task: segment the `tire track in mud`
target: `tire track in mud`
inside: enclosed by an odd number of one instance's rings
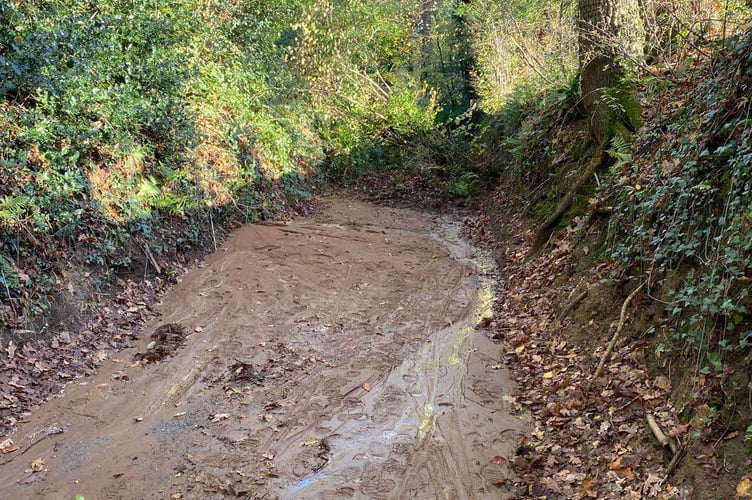
[[[510,469],[491,462],[495,455],[511,456],[524,425],[510,415],[503,397],[513,389],[505,372],[499,368],[498,348],[475,326],[491,313],[492,285],[485,262],[459,236],[459,224],[450,219],[330,197],[323,202],[325,209],[313,219],[240,228],[225,245],[167,294],[159,308],[162,316],[144,331],[139,345],[105,364],[99,375],[67,387],[64,396],[39,408],[12,438],[25,449],[42,430],[55,426],[66,431],[36,443],[31,451],[0,466],[0,488],[8,498],[72,498],[76,493],[91,498],[356,498],[504,498]],[[150,332],[165,323],[180,323],[189,333],[184,346],[170,358],[155,365],[132,365],[132,354],[145,348]],[[44,460],[44,472],[25,473],[33,459]]]

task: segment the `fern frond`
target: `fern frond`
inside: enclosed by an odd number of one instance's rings
[[[0,199],[0,227],[4,226],[9,228],[14,226],[22,219],[30,204],[29,198],[22,196],[18,196],[14,197],[10,196],[5,196]]]

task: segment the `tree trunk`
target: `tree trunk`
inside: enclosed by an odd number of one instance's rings
[[[630,83],[630,68],[643,57],[644,31],[638,0],[578,0],[578,39],[583,103],[590,119],[591,130],[599,141],[605,142],[622,128],[633,130],[639,122],[640,110],[634,95],[634,83]]]
[[[427,78],[428,70],[433,47],[432,46],[431,34],[433,26],[433,21],[435,0],[422,0],[421,5],[421,13],[417,22],[418,28],[418,32],[421,38],[421,58],[419,63],[420,71],[420,80],[423,81]]]

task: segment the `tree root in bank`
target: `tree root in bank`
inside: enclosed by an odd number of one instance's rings
[[[678,466],[684,454],[684,449],[678,444],[676,439],[672,439],[665,435],[655,420],[652,414],[648,413],[646,417],[648,425],[653,434],[662,446],[669,449],[671,451],[672,457],[667,467],[667,471],[666,476],[663,481],[664,485],[669,478]]]
[[[633,299],[642,289],[646,285],[647,281],[644,281],[633,291],[629,295],[622,304],[619,321],[615,332],[601,358],[593,377],[587,387],[586,392],[589,392],[593,385],[602,374],[605,364],[610,356],[621,332],[625,324],[627,308]]]
[[[525,258],[528,260],[536,256],[548,240],[554,228],[564,214],[572,204],[574,198],[583,186],[587,183],[604,161],[606,156],[606,144],[600,144],[595,153],[587,165],[586,169],[559,203],[551,216],[537,228],[534,242],[532,247]]]
[[[558,316],[557,319],[562,322],[574,308],[583,300],[587,297],[589,293],[589,289],[585,289],[584,291],[579,294],[566,305]]]

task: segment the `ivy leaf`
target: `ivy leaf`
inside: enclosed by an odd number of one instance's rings
[[[721,360],[720,354],[716,352],[708,352],[706,355],[707,359],[717,373],[723,371],[723,364]]]

